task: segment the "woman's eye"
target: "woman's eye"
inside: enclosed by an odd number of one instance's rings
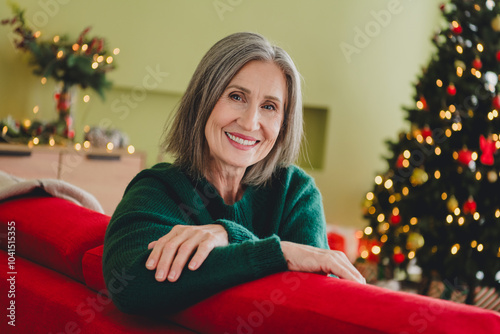
[[[242,101],[242,97],[240,95],[236,94],[232,94],[231,93],[230,98],[236,101]]]
[[[269,110],[273,111],[276,110],[275,106],[273,105],[264,105],[263,108]]]

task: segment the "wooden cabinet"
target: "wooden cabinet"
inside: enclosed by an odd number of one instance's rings
[[[130,154],[123,150],[108,151],[103,149],[76,150],[72,148],[50,147],[29,147],[20,145],[0,144],[0,170],[22,178],[51,178],[60,179],[79,187],[94,195],[101,204],[106,214],[111,215],[119,202],[127,185],[136,174],[144,168],[145,156],[142,152]]]

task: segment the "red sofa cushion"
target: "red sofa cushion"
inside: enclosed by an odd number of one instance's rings
[[[16,254],[65,274],[83,283],[82,259],[86,251],[103,244],[105,231],[110,217],[90,210],[57,197],[29,197],[0,202],[0,232],[6,235],[9,222],[15,222],[15,250]],[[7,250],[7,243],[1,242],[1,248]]]
[[[98,291],[109,296],[105,283],[103,275],[102,267],[103,245],[101,245],[86,252],[83,258],[82,263],[82,267],[86,285],[95,291]]]

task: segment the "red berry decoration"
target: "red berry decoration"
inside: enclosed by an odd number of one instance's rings
[[[463,212],[466,214],[472,214],[476,212],[477,206],[476,202],[474,201],[472,197],[468,197],[470,198],[464,203],[463,208]]]
[[[499,61],[500,63],[500,49],[498,52],[497,50],[496,57],[497,61]]]
[[[479,70],[481,69],[483,65],[479,57],[477,57],[473,60],[472,65],[475,69]]]
[[[427,102],[424,96],[422,96],[420,97],[420,101],[422,104],[422,109],[427,111],[429,110],[428,107]]]
[[[461,25],[456,25],[458,26],[453,26],[452,28],[452,32],[456,35],[458,35],[462,33],[463,31],[463,29]]]
[[[403,155],[404,154],[400,154],[397,159],[396,164],[395,162],[396,168],[398,168],[399,169],[404,167],[403,164],[403,160],[405,159]]]
[[[424,139],[428,138],[426,137],[431,137],[432,135],[432,131],[429,126],[425,126],[421,131],[421,133]]]
[[[400,253],[396,253],[393,255],[393,259],[394,263],[399,264],[403,263],[405,259],[405,258],[404,254]]]
[[[472,160],[472,152],[465,148],[458,152],[458,156],[457,160],[462,164],[467,166]]]
[[[447,88],[447,93],[452,96],[454,96],[455,95],[457,91],[456,88],[452,82]]]
[[[397,215],[391,215],[390,218],[390,222],[394,225],[396,225],[400,223],[401,221],[401,217],[398,213]]]
[[[500,109],[500,96],[498,95],[497,95],[493,98],[492,103],[493,107],[496,109]]]
[[[496,147],[496,143],[490,136],[486,139],[482,134],[480,137],[480,148],[482,152],[480,159],[481,163],[484,165],[488,165],[490,166],[494,164],[494,155],[497,149]]]

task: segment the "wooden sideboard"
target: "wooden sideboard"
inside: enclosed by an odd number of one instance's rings
[[[30,179],[51,178],[63,180],[81,188],[94,195],[101,204],[106,214],[111,215],[119,202],[127,185],[136,174],[144,168],[145,162],[145,154],[141,152],[130,154],[125,150],[114,150],[98,149],[94,148],[77,150],[72,147],[32,146],[7,144],[0,144],[0,170],[22,178]]]

